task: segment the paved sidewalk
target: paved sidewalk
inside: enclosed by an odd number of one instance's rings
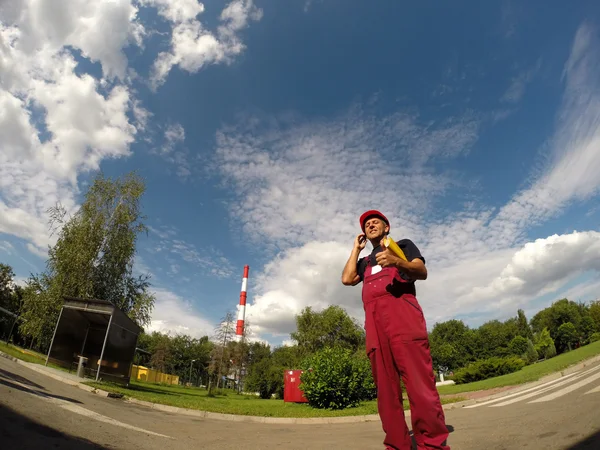
[[[83,379],[77,376],[76,374],[39,364],[27,362],[13,356],[0,351],[0,356],[13,361],[30,369],[54,379],[70,385],[79,387],[87,391],[91,392],[95,389],[81,383],[94,380],[87,378]]]

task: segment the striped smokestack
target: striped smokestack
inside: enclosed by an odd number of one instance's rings
[[[236,328],[236,335],[241,338],[244,333],[244,327],[245,315],[247,292],[247,284],[249,271],[249,267],[247,264],[244,268],[244,270],[240,298],[238,314],[238,318]]]

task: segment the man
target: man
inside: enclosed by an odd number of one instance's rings
[[[396,242],[405,254],[407,261],[395,255],[391,250],[384,247],[382,240],[390,232],[389,220],[379,211],[369,210],[360,217],[360,224],[363,232],[356,237],[351,255],[343,270],[342,283],[351,287],[363,281],[362,297],[365,314],[366,346],[377,390],[378,409],[385,435],[384,443],[386,449],[410,450],[412,446],[408,428],[405,421],[400,384],[400,376],[409,398],[413,432],[419,450],[430,449],[451,450],[445,443],[448,436],[444,414],[436,387],[424,315],[416,298],[415,281],[427,279],[425,260],[414,243],[407,239]],[[371,254],[359,260],[360,253],[365,248],[367,239],[371,242],[374,248]]]

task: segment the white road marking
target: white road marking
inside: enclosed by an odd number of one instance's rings
[[[55,404],[64,409],[83,416],[91,418],[95,420],[117,426],[131,430],[149,434],[155,436],[173,439],[169,436],[157,433],[137,427],[118,421],[114,419],[97,413],[67,401],[53,398],[48,398],[50,402]]]
[[[33,391],[31,386],[20,382],[11,377],[10,376],[11,383],[17,384],[25,389],[30,394],[38,397],[64,409],[83,416],[91,418],[95,420],[117,426],[131,430],[169,439],[174,439],[174,438],[137,427],[118,421],[114,419],[97,413],[65,400],[52,397],[40,391]]]
[[[551,386],[541,389],[529,393],[510,400],[504,401],[495,405],[490,406],[492,407],[498,407],[505,406],[524,400],[534,397],[554,389],[565,384],[570,383],[582,377],[580,375],[567,380],[566,380]]]
[[[586,394],[594,393],[599,392],[600,392],[600,385],[595,388],[585,393]]]
[[[487,401],[464,407],[466,409],[490,405],[499,402],[503,402],[490,407],[505,406],[535,396],[553,389],[569,382],[579,379],[592,372],[599,370],[600,366],[597,366],[581,372],[576,372],[525,390]],[[513,400],[506,401],[510,398],[513,398]]]
[[[600,373],[593,374],[595,375],[587,377],[582,380],[559,391],[543,397],[539,399],[534,400],[528,403],[536,403],[549,401],[557,398],[567,394],[588,384],[600,378]]]
[[[574,373],[546,383],[512,394],[507,395],[500,398],[494,399],[487,401],[464,407],[464,409],[474,408],[487,405],[520,395],[543,388],[546,386],[554,384],[576,375],[576,373]]]

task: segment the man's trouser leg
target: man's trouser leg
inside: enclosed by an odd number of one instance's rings
[[[445,443],[449,434],[445,422],[445,417],[436,387],[429,347],[428,339],[403,339],[397,336],[391,343],[395,363],[402,375],[402,379],[409,399],[413,432],[419,450],[432,449],[451,450]]]
[[[380,339],[379,347],[372,350],[369,354],[374,380],[377,387],[377,401],[379,414],[385,434],[384,444],[389,448],[397,450],[412,450],[412,444],[408,428],[406,424],[402,402],[402,396],[400,388],[400,378],[398,372],[395,368],[390,346],[385,339]]]

